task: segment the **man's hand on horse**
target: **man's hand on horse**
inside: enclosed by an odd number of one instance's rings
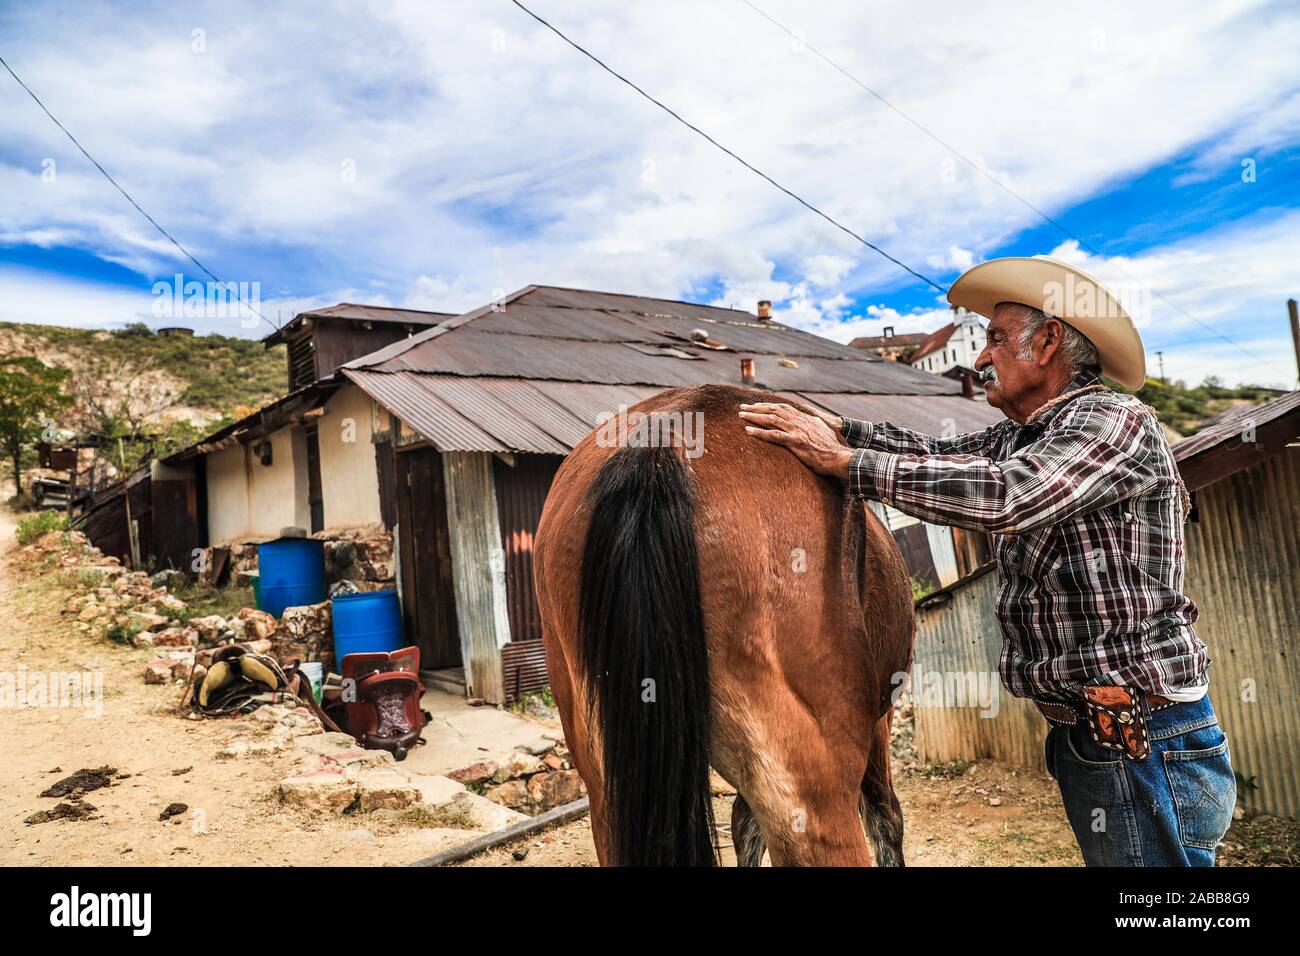
[[[818,473],[847,480],[853,451],[839,441],[838,434],[843,421],[830,415],[804,413],[788,404],[780,403],[741,404],[739,415],[746,423],[745,430],[750,435],[786,448],[811,470]]]

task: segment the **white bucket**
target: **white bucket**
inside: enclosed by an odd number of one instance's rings
[[[319,702],[321,697],[324,673],[322,662],[304,662],[299,664],[299,670],[307,679],[310,684],[314,698]]]

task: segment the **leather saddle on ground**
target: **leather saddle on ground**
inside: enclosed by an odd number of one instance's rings
[[[343,657],[341,664],[344,688],[353,688],[346,705],[347,730],[365,749],[382,749],[390,751],[396,760],[403,760],[410,750],[423,743],[422,730],[431,717],[419,707],[424,688],[419,678],[419,650],[414,646],[390,652],[350,654]]]

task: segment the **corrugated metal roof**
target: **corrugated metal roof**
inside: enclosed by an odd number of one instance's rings
[[[862,349],[877,347],[888,347],[892,346],[905,347],[919,345],[929,337],[929,333],[906,333],[897,335],[883,336],[867,336],[855,338],[849,343],[850,347]]]
[[[1181,462],[1230,440],[1241,441],[1244,426],[1249,422],[1256,428],[1300,409],[1300,391],[1295,391],[1270,402],[1254,406],[1244,406],[1216,417],[1215,423],[1171,446],[1176,459]]]
[[[297,313],[291,320],[262,339],[268,346],[284,341],[285,335],[300,328],[306,320],[321,319],[343,320],[409,326],[422,328],[434,326],[443,321],[456,317],[457,313],[445,313],[345,303],[340,303],[336,305]]]
[[[960,395],[958,383],[891,362],[865,360],[859,352],[851,358],[800,355],[779,351],[763,353],[745,349],[733,352],[691,347],[678,341],[672,345],[695,356],[698,360],[644,354],[625,343],[486,333],[472,325],[444,332],[375,366],[360,366],[372,371],[503,377],[667,387],[723,383],[740,384],[740,358],[754,357],[756,379],[769,389],[884,394]],[[793,359],[794,368],[779,362],[782,357]],[[352,362],[346,368],[360,367]]]
[[[386,323],[425,325],[433,325],[444,319],[451,318],[458,314],[345,303],[340,303],[333,306],[305,311],[298,316],[331,318]]]
[[[777,322],[760,322],[748,312],[644,297],[533,286],[348,364],[347,368],[381,371],[509,377],[618,384],[673,386],[739,381],[739,358],[756,357],[758,381],[772,388],[887,394],[959,394],[959,385]],[[647,355],[622,347],[628,343],[677,346],[700,355],[701,362]],[[733,351],[724,351],[691,345],[692,332],[699,328]],[[796,367],[777,363],[780,358],[791,359]]]
[[[518,379],[467,378],[462,376],[394,374],[347,370],[344,374],[372,397],[443,451],[521,452],[566,454],[597,425],[597,416],[603,412],[617,412],[620,404],[631,405],[658,392],[657,388],[636,389],[588,383],[541,383]]]
[[[441,450],[566,454],[594,428],[603,414],[617,413],[621,406],[631,406],[661,391],[658,387],[525,380],[517,378],[471,378],[463,376],[345,370],[346,376]],[[896,422],[931,433],[979,430],[1002,416],[986,405],[959,397],[863,396],[789,391],[772,396],[807,402],[844,415]]]
[[[1002,418],[986,405],[961,398],[959,384],[778,323],[762,322],[747,312],[662,299],[547,287],[531,286],[343,366],[343,374],[442,450],[566,453],[596,425],[597,416],[640,401],[664,388],[710,384],[740,384],[740,359],[754,359],[756,382],[774,392],[799,396],[841,414],[887,420],[933,433],[979,429]],[[696,329],[726,349],[704,347],[693,340]]]

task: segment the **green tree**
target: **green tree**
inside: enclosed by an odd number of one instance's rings
[[[38,440],[49,418],[66,405],[70,399],[61,388],[69,374],[66,370],[46,365],[34,357],[22,356],[0,359],[0,441],[13,464],[15,492],[21,493],[20,471],[23,448]]]

